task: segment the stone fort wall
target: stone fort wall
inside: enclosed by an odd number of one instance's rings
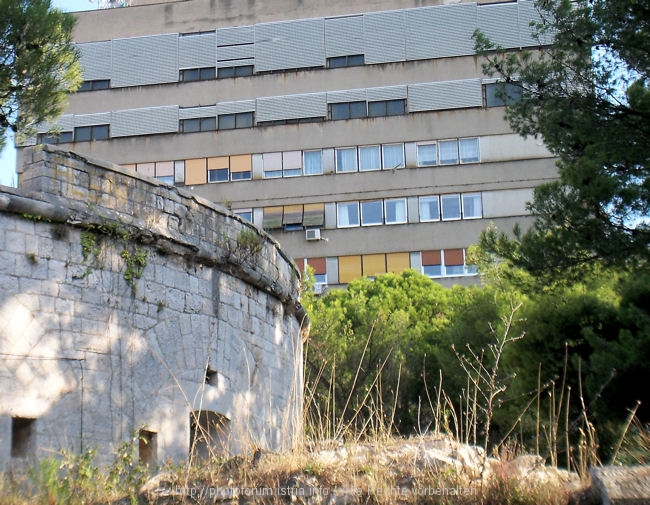
[[[126,169],[45,146],[26,151],[20,189],[0,188],[0,466],[49,455],[61,448],[77,452],[93,447],[108,461],[117,445],[138,433],[147,443],[139,443],[142,458],[149,463],[187,459],[193,447],[192,457],[231,454],[258,447],[273,450],[287,450],[301,437],[302,383],[302,328],[306,328],[304,312],[298,301],[299,274],[291,260],[268,235],[230,213],[227,209]]]

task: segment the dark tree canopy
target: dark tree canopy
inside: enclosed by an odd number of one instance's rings
[[[493,46],[479,31],[475,35],[477,48],[486,58],[484,73],[502,78],[507,120],[513,129],[521,135],[541,137],[550,151],[558,157],[559,180],[537,187],[530,209],[537,219],[531,229],[510,239],[492,229],[482,235],[482,246],[536,275],[562,273],[593,262],[612,264],[647,263],[650,240],[650,62],[650,0],[536,0],[542,20],[536,27],[540,40],[553,40],[552,44],[533,51],[510,53]],[[506,93],[515,89],[518,99]]]
[[[36,125],[53,121],[65,109],[67,93],[76,89],[80,81],[81,72],[78,62],[78,55],[72,42],[72,31],[75,21],[74,16],[51,7],[51,0],[0,0],[0,151],[4,145],[6,131],[10,130],[20,137],[33,135]]]

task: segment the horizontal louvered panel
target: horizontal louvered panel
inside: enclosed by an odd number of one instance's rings
[[[515,3],[507,3],[503,4],[495,4],[478,6],[478,28],[496,45],[506,48],[519,47],[518,13],[518,5]]]
[[[413,84],[408,86],[408,112],[449,109],[480,106],[482,105],[482,96],[481,83],[480,79],[470,79],[466,80],[449,81],[430,83]]]
[[[540,15],[535,6],[533,0],[518,0],[518,7],[519,28],[520,42],[521,47],[537,46],[541,44],[550,44],[552,41],[552,34],[544,35],[539,42],[533,35],[536,29],[530,23],[539,23],[541,19]]]
[[[407,85],[398,85],[396,86],[388,86],[384,87],[368,88],[366,91],[367,100],[370,101],[389,100],[398,99],[405,99],[407,96]]]
[[[84,80],[103,80],[111,78],[111,66],[112,50],[110,41],[105,41],[101,42],[97,42],[78,44],[77,47],[80,52],[80,63],[82,70],[82,76]]]
[[[95,125],[107,124],[111,123],[111,112],[106,112],[104,113],[85,114],[79,115],[74,115],[74,127],[79,127]]]
[[[217,68],[231,67],[244,66],[250,66],[254,65],[255,60],[252,58],[248,59],[233,60],[225,61],[221,61],[217,62]]]
[[[215,117],[217,114],[217,106],[205,106],[203,107],[198,107],[180,108],[178,111],[178,115],[179,119],[187,119],[209,117]]]
[[[143,85],[178,81],[178,34],[165,34],[152,36],[113,40],[112,46],[113,60],[111,83],[113,87]]]
[[[334,91],[327,92],[327,103],[338,103],[358,101],[366,101],[367,97],[366,93],[366,89],[363,88],[361,89]]]
[[[405,44],[406,19],[405,11],[390,11],[370,13],[364,14],[364,31],[365,63],[369,64],[402,61],[406,60]]]
[[[159,107],[125,110],[113,112],[111,133],[112,137],[153,134],[159,133],[178,132],[178,106],[164,106]]]
[[[239,27],[230,27],[217,29],[217,44],[219,47],[223,46],[254,43],[254,26],[241,26]]]
[[[179,61],[179,69],[209,67],[214,67],[216,60],[216,33],[213,32],[179,37],[178,41]]]
[[[257,24],[255,28],[255,60],[256,72],[306,67],[325,66],[324,34],[324,18],[300,20],[286,22]]]
[[[364,54],[363,21],[363,15],[325,19],[325,49],[326,57],[333,57],[360,54]]]
[[[313,93],[311,94],[292,95],[272,97],[258,98],[256,102],[256,122],[290,119],[314,117],[325,117],[327,113],[326,93]]]
[[[223,102],[216,105],[217,115],[225,114],[230,114],[255,111],[255,100],[246,100],[244,101]]]
[[[461,3],[463,4],[445,5],[419,9],[411,9],[406,12],[407,25],[406,34],[406,53],[407,59],[423,59],[474,54],[474,42],[472,38],[473,33],[477,26],[477,8],[475,3]]]
[[[243,45],[232,46],[222,47],[218,48],[217,53],[217,57],[218,61],[231,60],[243,59],[247,58],[250,59],[254,58],[254,44],[245,44]]]

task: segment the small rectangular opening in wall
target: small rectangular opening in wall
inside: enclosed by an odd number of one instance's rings
[[[156,466],[157,462],[157,433],[143,429],[139,429],[139,461],[146,466]]]
[[[33,451],[33,445],[35,433],[34,429],[35,419],[16,417],[12,417],[11,434],[11,457],[21,458],[30,456]]]
[[[206,461],[212,460],[229,455],[228,451],[230,431],[230,420],[217,412],[201,410],[203,411],[194,411],[190,413],[190,457],[193,462],[199,460]]]

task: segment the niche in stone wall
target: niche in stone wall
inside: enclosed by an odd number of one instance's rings
[[[146,466],[156,467],[157,463],[157,433],[144,429],[139,429],[139,461]]]
[[[18,458],[24,458],[33,455],[35,431],[35,419],[17,417],[13,417],[11,427],[11,457]]]
[[[190,457],[192,461],[200,460],[207,461],[220,458],[228,455],[228,451],[230,435],[230,420],[221,414],[213,411],[203,410],[198,411],[194,411],[190,413]]]

